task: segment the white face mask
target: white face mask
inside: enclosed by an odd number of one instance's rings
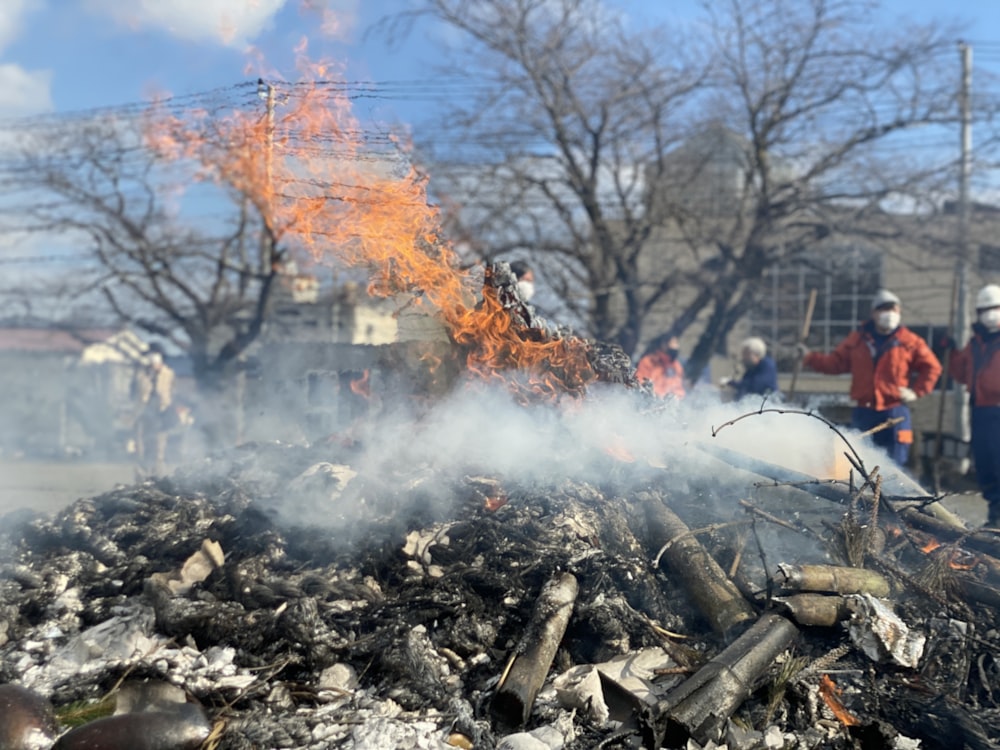
[[[526,302],[531,300],[535,292],[535,287],[532,281],[521,280],[517,282],[518,291],[522,300]]]
[[[1000,329],[1000,308],[992,308],[985,310],[979,314],[979,322],[986,328],[991,331]]]
[[[884,331],[892,331],[899,327],[901,317],[899,312],[891,310],[881,311],[876,313],[875,320],[877,327]]]

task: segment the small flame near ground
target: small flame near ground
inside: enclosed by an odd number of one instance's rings
[[[835,683],[829,675],[825,674],[820,678],[819,692],[824,701],[841,724],[845,726],[858,726],[860,722],[844,705],[840,699],[842,691]]]
[[[162,158],[198,164],[197,178],[233,187],[254,204],[268,232],[282,247],[298,254],[308,253],[318,263],[337,261],[368,272],[370,293],[377,296],[410,295],[418,304],[427,303],[449,331],[451,339],[467,352],[467,369],[486,380],[516,381],[517,389],[531,394],[580,394],[596,377],[582,340],[553,338],[516,325],[488,284],[479,296],[471,272],[461,268],[452,245],[442,236],[439,210],[427,200],[427,179],[402,158],[394,162],[374,157],[365,141],[364,128],[353,115],[345,87],[329,80],[335,70],[330,64],[308,62],[302,49],[299,62],[301,81],[276,85],[273,106],[223,115],[199,109],[177,116],[153,105],[145,122],[146,143]]]
[[[955,547],[944,548],[943,543],[936,539],[930,538],[920,547],[920,551],[927,555],[938,554],[942,554],[947,555],[947,563],[950,568],[957,571],[966,571],[974,569],[978,561],[976,556]]]

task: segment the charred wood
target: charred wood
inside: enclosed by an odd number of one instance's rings
[[[1000,558],[1000,538],[985,532],[972,532],[964,528],[958,528],[933,516],[922,513],[914,508],[906,508],[900,511],[900,517],[915,528],[930,532],[941,541],[948,542],[961,540],[962,545],[989,555],[994,558]],[[997,572],[1000,573],[1000,565],[997,565]]]
[[[736,631],[756,617],[755,611],[716,561],[693,535],[683,520],[661,502],[652,501],[645,503],[645,516],[652,536],[667,543],[663,556],[671,572],[678,577],[700,613],[706,618],[717,633],[725,635]]]
[[[851,612],[847,602],[841,596],[830,596],[822,594],[805,593],[784,597],[775,597],[774,601],[785,610],[796,623],[806,626],[831,627],[848,618]]]
[[[681,745],[691,738],[703,744],[719,740],[725,722],[753,692],[759,680],[772,665],[777,656],[794,643],[799,632],[795,625],[779,614],[767,613],[751,626],[745,633],[657,704],[654,714],[653,733],[646,732],[647,748],[657,748],[665,744],[672,747]],[[651,736],[655,743],[648,744]]]
[[[828,565],[795,565],[784,563],[778,565],[782,585],[786,588],[799,591],[844,594],[868,593],[880,597],[888,596],[890,592],[890,584],[882,575],[868,569]]]
[[[501,679],[492,703],[492,713],[499,723],[512,727],[523,726],[529,718],[533,704],[549,670],[566,629],[579,590],[577,580],[572,574],[563,573],[548,581],[540,594],[531,620],[525,632],[517,651]]]
[[[901,690],[894,703],[893,712],[898,712],[893,723],[907,728],[907,733],[920,739],[925,750],[1000,750],[1000,744],[989,739],[988,728],[995,736],[999,728],[995,723],[992,727],[984,726],[983,717],[974,715],[962,704],[946,696],[922,700],[911,690]]]

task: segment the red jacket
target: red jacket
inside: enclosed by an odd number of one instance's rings
[[[969,389],[973,406],[1000,406],[1000,349],[1000,334],[990,334],[978,323],[973,326],[974,335],[963,350],[951,352],[950,361],[950,375]]]
[[[637,364],[636,378],[641,381],[647,379],[651,381],[654,393],[658,398],[663,398],[669,394],[681,399],[686,395],[683,382],[684,370],[680,362],[668,356],[664,351],[654,351],[642,357]]]
[[[850,396],[860,406],[882,411],[902,404],[899,392],[900,387],[909,387],[919,396],[924,396],[932,390],[941,373],[941,365],[924,340],[902,325],[894,331],[883,344],[877,363],[873,322],[869,321],[853,331],[829,354],[813,352],[807,355],[803,361],[806,366],[825,374],[839,374],[850,373],[852,377]]]

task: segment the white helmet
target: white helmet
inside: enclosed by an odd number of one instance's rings
[[[978,294],[976,300],[976,309],[978,310],[996,307],[1000,307],[1000,285],[990,284],[983,287]]]
[[[881,306],[889,304],[897,305],[901,304],[899,297],[887,289],[880,289],[873,298],[872,305],[873,310]]]

